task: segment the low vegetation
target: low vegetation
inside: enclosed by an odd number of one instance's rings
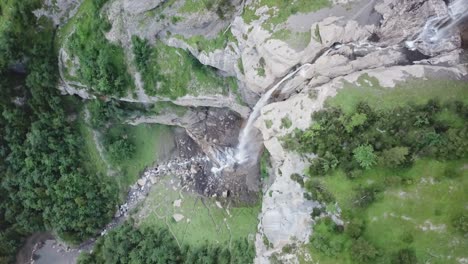
[[[232,34],[231,30],[229,28],[221,31],[215,38],[209,39],[205,38],[204,36],[198,35],[193,36],[189,38],[185,38],[179,35],[175,37],[182,39],[188,44],[196,48],[200,52],[204,51],[209,53],[217,50],[224,50],[229,42],[237,42],[236,38]]]
[[[0,144],[0,262],[13,262],[14,255],[23,237],[33,232],[52,230],[62,239],[71,244],[78,243],[96,234],[112,217],[117,201],[116,184],[86,163],[87,159],[82,153],[83,144],[76,119],[78,109],[60,96],[57,89],[57,63],[54,51],[54,28],[51,22],[44,19],[37,20],[31,12],[39,7],[40,1],[4,1],[0,3],[2,14],[9,18],[8,27],[3,27],[6,23],[2,15],[0,35],[0,57],[3,61],[0,68],[0,83],[2,94],[0,101],[0,129],[2,136]],[[9,66],[18,61],[23,62],[27,73],[13,72]]]
[[[242,16],[245,22],[249,23],[259,18],[255,13],[255,12],[259,7],[266,6],[269,8],[268,14],[270,17],[263,23],[263,27],[268,30],[273,31],[276,25],[287,21],[288,18],[292,15],[300,13],[307,13],[315,11],[325,7],[330,6],[330,0],[298,0],[294,1],[282,0],[259,0],[257,1],[253,1],[251,6],[247,6],[244,8],[244,12]]]
[[[247,238],[252,243],[257,230],[258,220],[258,214],[261,209],[260,204],[249,206],[233,206],[228,203],[220,203],[214,198],[207,198],[194,193],[175,190],[171,184],[172,176],[164,176],[158,183],[153,186],[151,191],[140,210],[134,215],[140,215],[136,220],[137,226],[152,228],[150,229],[169,228],[179,244],[196,247],[203,244],[229,244],[230,241],[243,240]],[[178,222],[174,221],[173,214],[180,214],[184,216],[184,219]],[[180,206],[174,206],[175,200],[181,200]]]
[[[146,41],[134,36],[132,39],[136,65],[142,76],[144,84],[144,88],[147,94],[168,97],[174,99],[189,94],[194,95],[210,93],[213,94],[226,94],[231,89],[237,89],[236,83],[229,78],[225,78],[218,76],[214,70],[209,67],[202,64],[187,51],[167,46],[160,41],[156,41],[156,45],[152,46]]]
[[[77,70],[79,80],[99,94],[121,96],[126,95],[127,91],[133,88],[133,81],[127,70],[123,48],[107,41],[104,34],[110,29],[110,24],[101,14],[100,10],[107,0],[101,0],[97,1],[85,0],[80,7],[80,13],[76,15],[76,22],[74,30],[69,38],[67,47],[71,55],[79,59],[79,66]]]
[[[196,263],[252,263],[255,254],[253,245],[245,240],[237,240],[233,241],[230,247],[226,244],[200,244],[196,246],[191,246],[187,245],[179,246],[168,229],[164,228],[156,229],[134,227],[131,223],[127,223],[112,231],[104,237],[98,240],[92,253],[90,254],[82,254],[78,260],[78,263],[86,264],[99,263],[170,263],[181,264],[185,263],[189,264]]]
[[[271,39],[276,39],[281,40],[287,43],[289,47],[290,47],[299,51],[305,49],[309,44],[311,40],[312,36],[311,32],[310,31],[302,32],[294,32],[290,30],[286,29],[283,29],[276,31],[271,35]]]
[[[421,83],[412,81],[390,90],[382,88],[375,79],[363,75],[358,81],[360,85],[347,84],[344,90],[327,102],[328,108],[313,114],[314,123],[304,131],[296,131],[284,138],[284,146],[304,154],[317,153],[306,173],[308,177],[304,184],[308,192],[305,197],[321,202],[326,208],[314,210],[311,215],[316,221],[309,248],[314,261],[326,263],[455,263],[457,259],[464,257],[463,249],[468,245],[466,238],[466,198],[463,193],[468,186],[468,175],[465,168],[467,160],[467,123],[468,103],[455,100],[466,98],[466,84],[454,82],[434,81],[424,87]],[[324,215],[324,210],[333,213],[339,212],[345,225],[338,224]]]
[[[198,13],[202,12],[211,11],[216,13],[220,19],[224,19],[231,14],[232,14],[235,8],[229,0],[186,0],[183,5],[178,11],[182,13]]]

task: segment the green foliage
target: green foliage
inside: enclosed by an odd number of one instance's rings
[[[314,232],[311,236],[310,240],[312,247],[318,250],[324,254],[331,257],[335,256],[342,252],[345,248],[348,239],[342,232],[341,227],[337,225],[328,217],[318,220],[314,227]]]
[[[353,219],[351,222],[346,225],[345,229],[345,233],[350,237],[355,239],[359,238],[362,234],[364,230],[365,225],[362,219]]]
[[[292,173],[294,174],[291,174],[290,178],[296,182],[299,183],[300,186],[303,187],[304,187],[304,180],[302,176],[296,173]]]
[[[409,153],[409,149],[406,147],[396,147],[386,150],[384,150],[379,158],[379,163],[384,166],[387,167],[392,168],[396,168],[405,163],[407,159],[407,157]]]
[[[54,28],[51,22],[45,19],[37,19],[31,12],[38,8],[39,1],[1,1],[2,11],[10,18],[8,29],[0,28],[0,38],[16,42],[14,46],[3,45],[0,49],[3,61],[0,66],[0,87],[2,94],[0,101],[0,132],[2,136],[0,143],[0,261],[11,262],[22,237],[30,233],[50,229],[67,242],[78,243],[95,234],[112,216],[116,205],[115,184],[84,165],[81,148],[83,144],[73,117],[77,114],[75,107],[66,103],[57,90],[57,63],[53,46]],[[26,74],[17,74],[4,67],[17,61],[23,62],[27,70]],[[20,103],[14,104],[15,98],[21,98]],[[5,25],[2,16],[0,27]],[[7,15],[5,9],[12,13]]]
[[[281,128],[285,128],[287,129],[291,127],[292,126],[292,122],[288,116],[287,116],[281,119]]]
[[[453,217],[452,218],[452,226],[459,232],[463,235],[464,235],[468,234],[468,214],[465,209],[465,211],[461,212]]]
[[[129,159],[134,155],[135,151],[135,146],[133,142],[131,142],[127,135],[123,135],[122,137],[118,138],[113,138],[109,139],[106,143],[109,156],[113,163],[118,163],[127,159]]]
[[[233,241],[230,249],[225,245],[204,244],[196,247],[186,245],[179,247],[169,230],[165,229],[137,228],[133,227],[131,223],[127,223],[111,231],[104,237],[98,240],[92,253],[85,253],[80,256],[78,263],[88,264],[89,263],[178,263],[182,264],[187,263],[193,264],[212,263],[252,263],[255,255],[253,245],[245,240],[237,240]]]
[[[264,149],[260,161],[260,174],[262,179],[267,179],[269,176],[268,172],[268,168],[271,167],[270,160],[270,154],[267,149]]]
[[[416,255],[413,249],[407,248],[403,248],[405,249],[402,249],[397,252],[392,260],[392,264],[417,264],[418,262]]]
[[[152,51],[148,41],[145,39],[140,39],[140,38],[136,36],[132,36],[133,54],[134,52],[136,66],[139,71],[144,71],[148,66],[148,59],[150,58]]]
[[[225,93],[230,89],[236,89],[235,84],[228,78],[223,78],[219,76],[209,67],[202,64],[188,52],[182,49],[170,47],[157,40],[154,46],[150,46],[146,40],[142,40],[137,37],[133,37],[132,40],[135,57],[135,63],[142,76],[145,91],[148,95],[168,97],[174,99],[188,94],[192,94],[196,95],[202,92]]]
[[[351,256],[356,263],[372,263],[376,258],[378,254],[378,252],[376,248],[370,243],[366,240],[364,238],[360,237],[352,242],[351,251]]]
[[[441,111],[448,112],[463,119],[468,105],[458,101],[449,101],[442,105],[436,101],[429,101],[423,105],[409,105],[389,110],[374,110],[365,102],[358,103],[352,112],[344,113],[341,109],[331,108],[314,113],[313,117],[314,123],[304,131],[297,130],[283,138],[283,144],[286,148],[293,149],[301,153],[314,153],[319,156],[312,162],[308,171],[310,175],[326,175],[336,168],[341,168],[352,178],[359,176],[361,168],[367,170],[378,164],[391,168],[400,168],[411,164],[414,157],[434,157],[444,159],[457,159],[466,157],[468,146],[468,127],[465,122],[463,125],[435,118]]]
[[[187,0],[184,4],[179,10],[179,12],[186,13],[192,13],[205,11],[207,10],[216,12],[216,13],[220,19],[223,19],[229,15],[234,11],[234,7],[229,0],[205,0],[201,1],[197,0]]]
[[[318,180],[307,180],[305,184],[306,189],[311,193],[313,199],[320,202],[326,203],[330,203],[334,201],[335,199],[332,194],[332,193],[327,190]]]
[[[100,11],[101,7],[108,0],[101,0],[99,1],[90,1],[83,3],[89,6],[87,11],[80,14],[80,18],[75,26],[75,29],[68,42],[68,48],[72,55],[78,57],[80,65],[78,69],[78,74],[81,80],[96,92],[107,95],[123,96],[129,88],[133,88],[133,82],[131,77],[127,71],[123,49],[120,47],[107,41],[104,35],[110,28],[109,23],[101,16]]]
[[[299,13],[306,13],[319,10],[330,5],[330,1],[326,0],[297,0],[292,2],[288,0],[259,0],[252,3],[254,8],[246,7],[244,8],[244,12],[242,16],[245,22],[249,23],[259,18],[255,14],[255,10],[265,5],[270,8],[269,13],[270,16],[268,20],[264,22],[263,27],[269,29],[273,29],[277,25],[284,22],[292,15]],[[273,9],[279,10],[275,13]]]
[[[92,100],[87,104],[90,115],[89,123],[95,128],[105,125],[112,121],[117,121],[122,119],[125,115],[124,111],[120,106],[120,102],[112,100],[107,102],[104,102],[100,100]]]
[[[367,169],[371,168],[372,166],[376,164],[377,157],[374,153],[373,147],[370,145],[361,145],[359,146],[353,150],[354,158],[359,164],[362,168]]]

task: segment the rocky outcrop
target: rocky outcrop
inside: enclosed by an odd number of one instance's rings
[[[62,25],[66,23],[68,19],[74,16],[83,0],[44,0],[42,8],[34,11],[35,16],[39,18],[39,17],[44,16],[51,19],[55,25]]]
[[[262,210],[256,243],[257,255],[256,263],[268,263],[268,257],[277,252],[285,245],[291,243],[293,237],[299,241],[306,242],[311,230],[312,221],[310,215],[312,208],[319,204],[306,200],[303,196],[303,191],[299,184],[289,177],[296,172],[302,176],[308,163],[307,158],[313,157],[301,157],[297,154],[285,149],[281,143],[281,138],[296,129],[305,130],[313,122],[311,114],[322,109],[327,98],[333,97],[347,83],[356,83],[359,77],[365,74],[378,80],[380,86],[390,89],[400,82],[414,78],[424,78],[428,76],[444,76],[451,79],[467,78],[468,73],[465,67],[448,67],[424,65],[406,66],[382,67],[375,69],[352,73],[345,76],[336,78],[322,85],[314,87],[309,85],[304,85],[299,93],[284,101],[269,104],[262,109],[262,114],[255,124],[262,133],[264,144],[271,156],[275,181],[265,192],[263,199]],[[281,120],[285,118],[291,119],[292,125],[288,128],[284,128]],[[267,240],[274,246],[269,249],[264,245],[262,236],[266,236]]]

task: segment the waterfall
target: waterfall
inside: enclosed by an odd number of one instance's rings
[[[272,95],[282,84],[293,76],[305,67],[312,64],[304,64],[294,71],[290,73],[277,83],[277,84],[261,97],[254,107],[245,126],[242,130],[239,135],[239,141],[235,156],[236,162],[241,163],[248,161],[251,154],[256,153],[256,149],[257,149],[260,143],[253,141],[254,137],[254,123],[260,114],[261,109],[267,104],[269,100]]]
[[[411,49],[415,49],[415,43],[422,42],[432,44],[436,43],[442,39],[446,38],[453,28],[465,19],[468,15],[468,0],[455,0],[448,5],[448,16],[440,17],[434,17],[428,20],[425,25],[420,34],[414,40],[406,42],[406,46]]]

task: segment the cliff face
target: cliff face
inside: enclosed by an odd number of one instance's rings
[[[227,9],[206,9],[190,5],[191,1],[111,0],[103,8],[100,13],[110,21],[110,29],[105,35],[107,40],[123,47],[127,70],[133,78],[135,89],[124,96],[115,99],[131,102],[151,103],[166,101],[192,109],[182,117],[167,113],[147,119],[138,118],[130,122],[156,122],[184,127],[207,154],[215,146],[236,147],[239,128],[260,96],[300,65],[305,65],[302,70],[284,82],[274,95],[274,102],[265,106],[255,124],[272,159],[272,184],[265,187],[257,242],[257,263],[267,262],[267,258],[295,239],[306,243],[311,231],[310,211],[319,204],[304,199],[302,188],[289,177],[294,173],[303,173],[307,161],[282,147],[280,138],[296,129],[305,129],[312,123],[311,114],[323,108],[326,99],[333,96],[347,83],[356,83],[363,74],[376,78],[383,88],[392,88],[399,82],[412,78],[424,78],[437,75],[455,79],[466,78],[467,73],[461,61],[461,38],[455,26],[445,37],[433,42],[426,41],[426,30],[431,19],[451,16],[445,0],[432,0],[335,1],[331,4],[303,11],[299,9],[288,14],[281,8],[264,4],[260,1],[232,1]],[[181,51],[185,51],[219,78],[234,78],[237,89],[225,91],[218,82],[213,89],[200,89],[209,84],[190,85],[186,94],[175,98],[162,95],[148,95],[142,75],[135,66],[132,39],[135,35],[145,40],[157,49],[163,45],[171,50],[159,49],[160,52],[173,52],[182,58]],[[60,87],[64,93],[75,94],[92,100],[98,94],[81,82],[76,70],[81,62],[69,51],[66,39],[61,45],[60,66],[63,83]],[[184,60],[159,62],[160,71],[180,71],[172,64],[183,65]],[[230,133],[224,133],[222,128],[213,129],[219,124],[225,124]],[[287,128],[281,123],[287,118],[291,123]],[[271,248],[264,245],[264,237],[271,242]],[[349,8],[342,7],[345,1]],[[227,123],[222,120],[233,120]]]

